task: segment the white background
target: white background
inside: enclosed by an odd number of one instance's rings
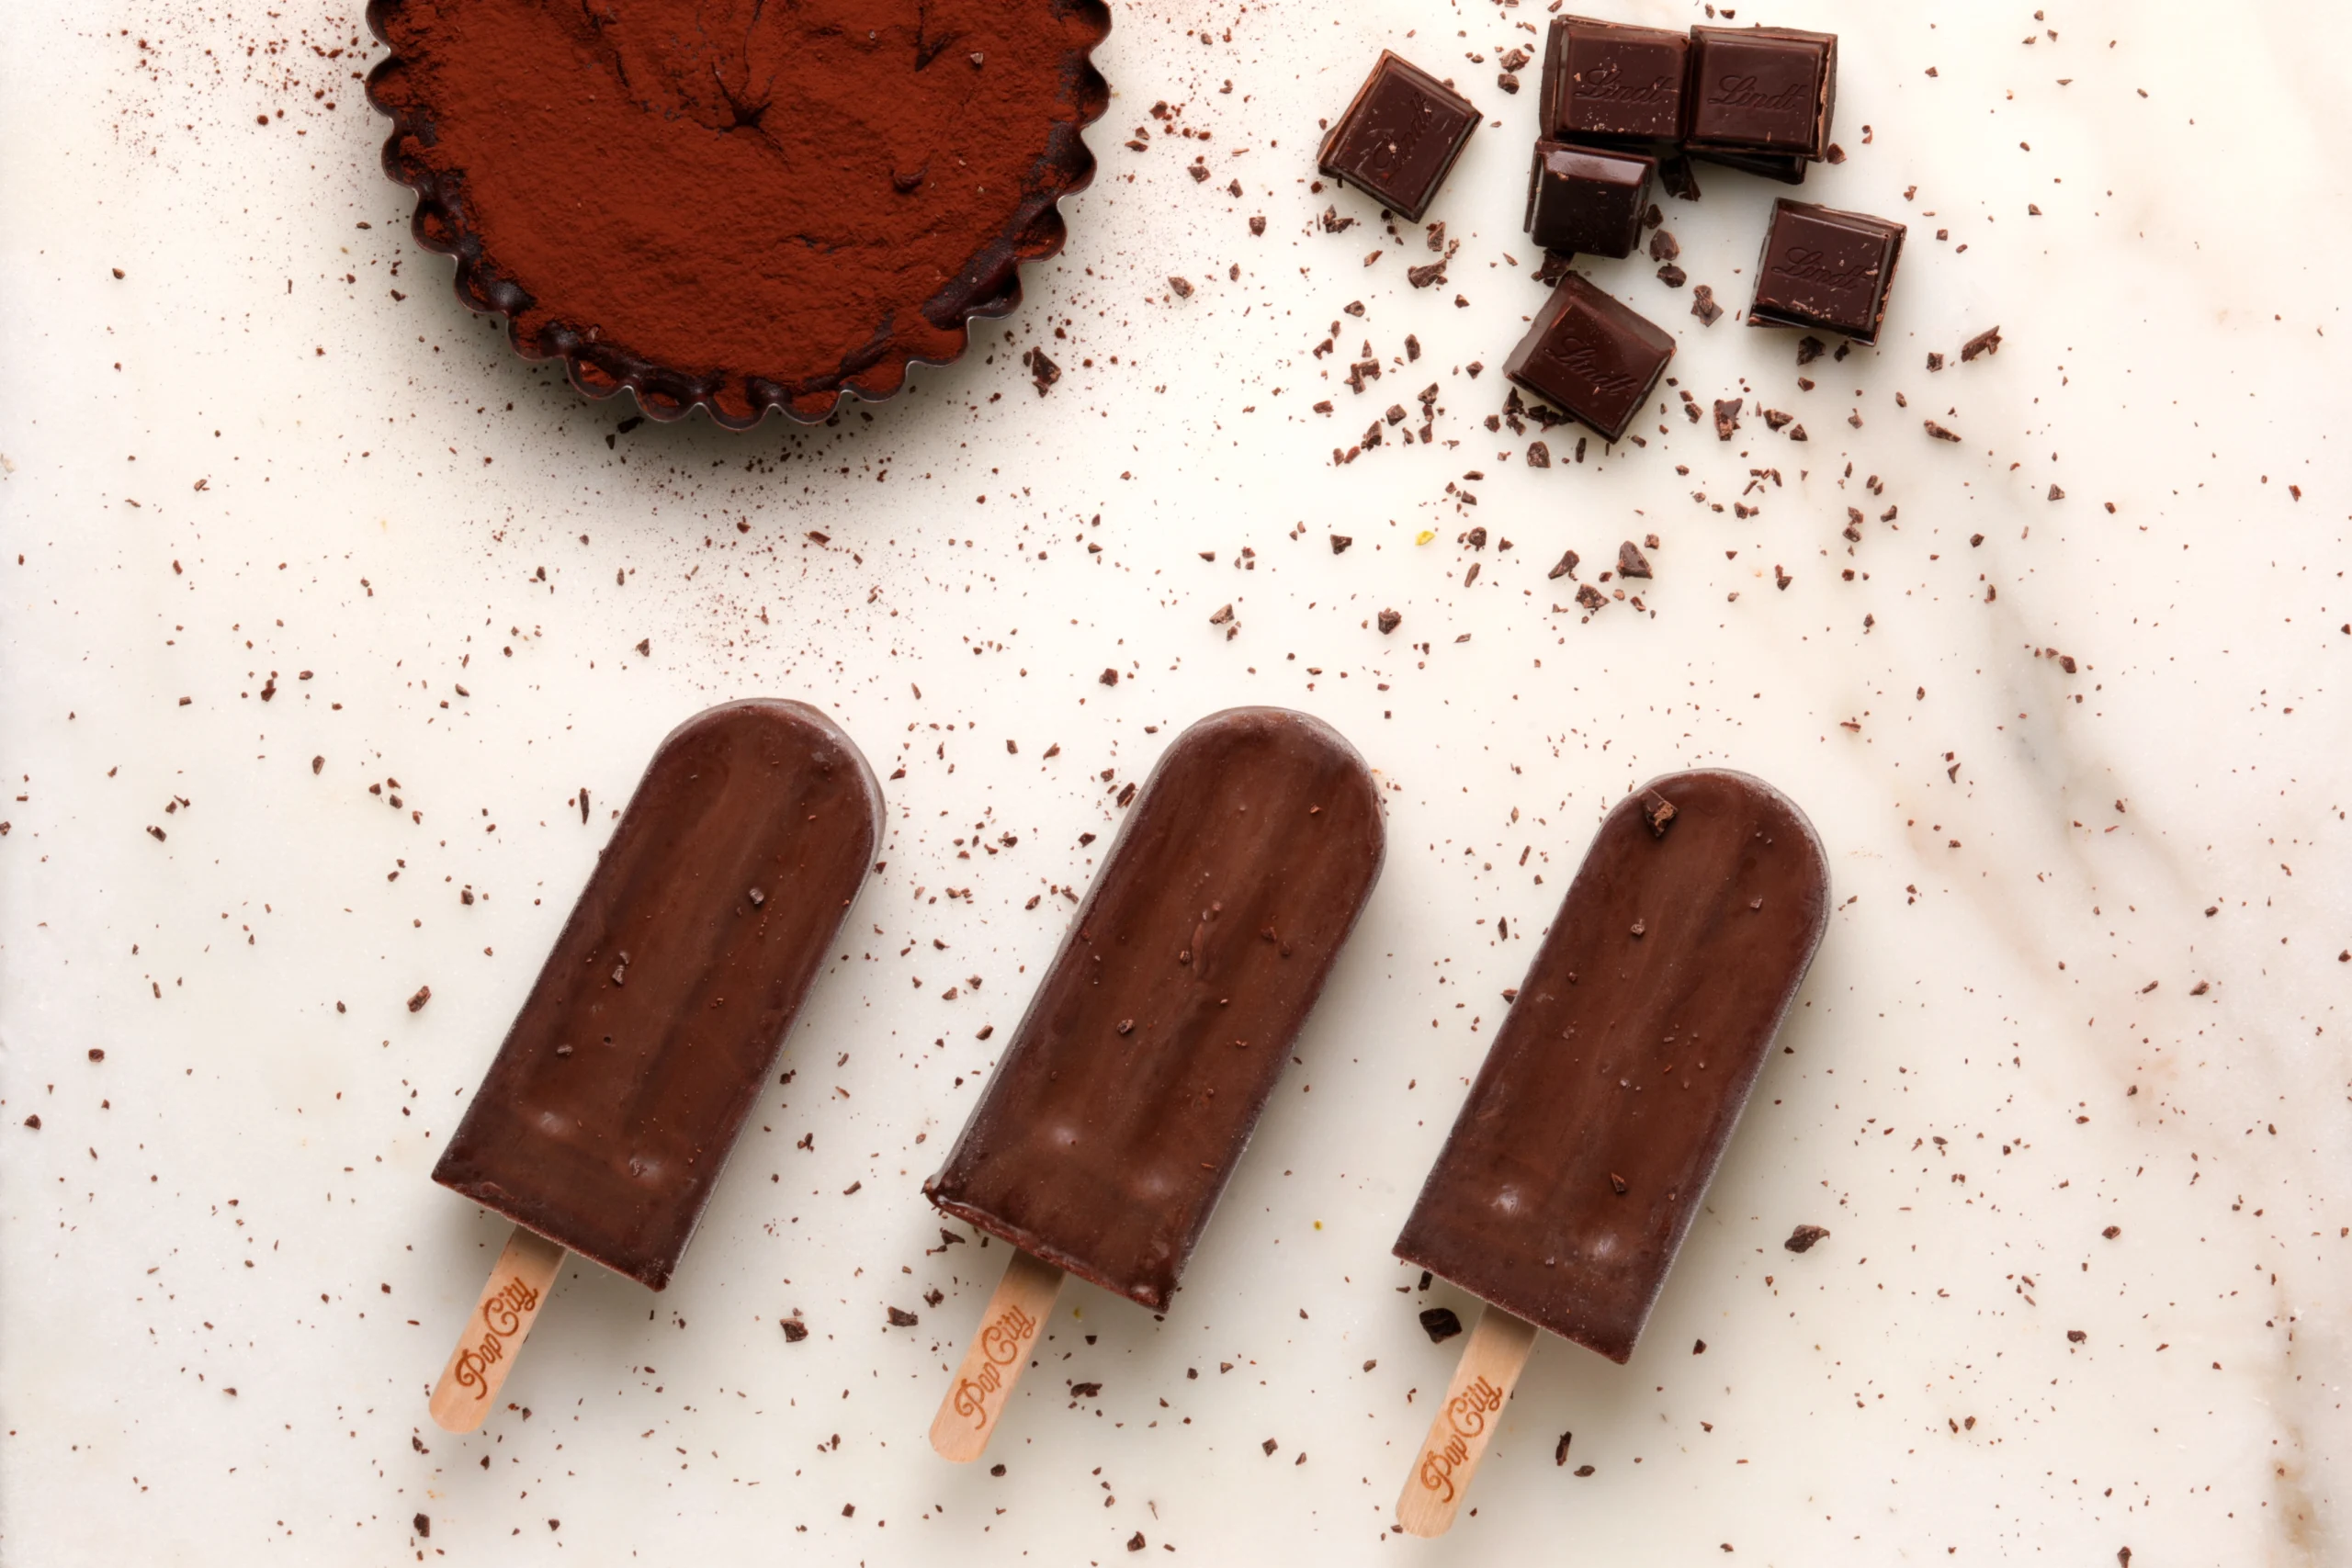
[[[1816,168],[1804,194],[1911,225],[1885,340],[1795,387],[1794,334],[1700,322],[1640,258],[1592,275],[1677,333],[1679,388],[1794,412],[1811,437],[1650,420],[1648,446],[1528,468],[1525,438],[1483,428],[1536,287],[1518,223],[1535,94],[1498,90],[1497,51],[1537,42],[1535,5],[1118,6],[1094,189],[1067,204],[1071,242],[962,362],[826,429],[639,425],[516,357],[412,242],[354,73],[380,56],[348,7],[17,3],[0,30],[0,1552],[9,1562],[524,1561],[1125,1562],[1129,1538],[1206,1562],[1982,1562],[2315,1563],[2344,1560],[2347,1264],[2344,700],[2326,683],[2346,657],[2344,18],[2313,5],[1892,6],[1788,0],[1754,19],[1840,32],[1839,166]],[[1121,788],[1193,717],[1243,701],[1305,706],[1347,732],[1389,785],[1385,878],[1167,1319],[1073,1285],[984,1466],[949,1468],[922,1434],[1002,1253],[942,1242],[918,1187],[960,1123],[1099,852]],[[1457,1531],[1434,1546],[1389,1534],[1392,1501],[1453,1359],[1416,1314],[1476,1304],[1386,1250],[1592,824],[1634,783],[1697,762],[1758,772],[1804,805],[1830,849],[1839,913],[1632,1364],[1541,1343]],[[504,1229],[427,1175],[653,743],[703,704],[758,693],[816,702],[893,778],[885,853],[670,1292],[569,1267],[493,1420],[465,1439],[432,1428],[424,1397]],[[1308,187],[1316,136],[1385,45],[1456,79],[1489,116],[1432,212],[1462,243],[1446,286],[1416,292],[1368,200]],[[1700,204],[1667,203],[1690,277],[1739,308],[1775,186],[1713,170]],[[1587,622],[1544,570],[1574,547],[1587,580],[1651,532],[1656,580]],[[1383,407],[1436,381],[1439,442],[1329,462]],[[1924,358],[1997,322],[2000,354],[1930,375]],[[1388,371],[1359,398],[1334,378],[1367,340]],[[1698,8],[1623,0],[1609,14],[1682,27]],[[1037,343],[1064,370],[1041,399],[1017,357]],[[1831,1233],[1802,1258],[1779,1244],[1801,1222]]]

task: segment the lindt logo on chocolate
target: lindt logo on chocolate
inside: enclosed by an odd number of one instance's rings
[[[1661,74],[1644,84],[1626,77],[1620,63],[1612,60],[1579,74],[1577,96],[1592,101],[1642,107],[1672,107],[1679,96],[1679,79]]]
[[[1572,337],[1557,344],[1544,344],[1544,356],[1600,392],[1628,393],[1641,390],[1639,384],[1620,359],[1610,354],[1604,346],[1581,337]]]
[[[1824,250],[1793,245],[1786,248],[1768,270],[1772,276],[1800,282],[1817,284],[1842,290],[1860,290],[1874,287],[1878,267],[1867,259],[1841,266],[1833,265]]]
[[[463,1348],[458,1355],[454,1376],[458,1387],[472,1388],[478,1400],[488,1397],[487,1369],[505,1359],[507,1341],[519,1337],[526,1325],[525,1318],[539,1305],[540,1294],[518,1278],[512,1278],[479,1308],[486,1326],[479,1344]]]
[[[1394,107],[1408,122],[1397,130],[1374,130],[1374,149],[1368,162],[1371,168],[1381,176],[1393,176],[1407,166],[1417,148],[1434,126],[1437,117],[1436,106],[1424,95],[1408,88],[1405,100]]]
[[[1759,110],[1770,117],[1809,115],[1814,107],[1812,81],[1803,79],[1794,81],[1775,92],[1765,92],[1759,85],[1759,79],[1754,74],[1728,74],[1721,78],[1706,102],[1709,107]]]
[[[986,1425],[987,1400],[1005,1386],[1003,1369],[1017,1362],[1040,1325],[1035,1318],[1015,1305],[983,1328],[978,1344],[987,1361],[977,1377],[960,1378],[953,1394],[955,1411],[974,1420],[976,1427]]]
[[[1469,1442],[1483,1433],[1492,1414],[1500,1408],[1504,1397],[1500,1389],[1482,1373],[1448,1403],[1445,1413],[1448,1434],[1443,1444],[1425,1450],[1419,1473],[1419,1482],[1427,1490],[1440,1494],[1441,1502],[1452,1502],[1456,1490],[1452,1478],[1455,1470],[1469,1458]]]

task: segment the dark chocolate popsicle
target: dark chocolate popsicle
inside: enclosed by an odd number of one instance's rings
[[[1621,1362],[1627,1359],[1822,934],[1827,912],[1826,863],[1810,823],[1791,801],[1759,779],[1709,769],[1660,777],[1621,804],[1606,818],[1521,987],[1394,1251],[1493,1303]]]
[[[1607,815],[1535,956],[1394,1250],[1398,1257],[1448,1279],[1490,1303],[1472,1335],[1398,1505],[1401,1526],[1430,1537],[1448,1529],[1540,1327],[1626,1361],[1819,942],[1827,917],[1827,874],[1821,845],[1802,811],[1768,784],[1740,773],[1704,769],[1657,778]]]
[[[784,1038],[871,863],[881,826],[882,796],[860,751],[821,712],[799,703],[754,699],[713,707],[683,723],[662,742],[434,1175],[435,1179],[571,1250],[660,1290],[667,1284]]]
[[[1152,772],[961,1137],[925,1190],[936,1206],[1054,1265],[1155,1309],[1163,1310],[1382,866],[1385,830],[1377,788],[1359,754],[1335,729],[1306,715],[1269,707],[1214,714],[1181,735]]]

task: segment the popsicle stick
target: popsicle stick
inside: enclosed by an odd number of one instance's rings
[[[476,1429],[486,1416],[560,1269],[567,1249],[522,1226],[515,1227],[493,1267],[478,1302],[430,1399],[429,1409],[434,1421],[445,1430],[460,1434]]]
[[[1397,1505],[1397,1519],[1406,1531],[1419,1538],[1436,1538],[1450,1529],[1503,1410],[1532,1351],[1538,1329],[1532,1324],[1498,1307],[1487,1305],[1472,1332]]]
[[[956,1462],[970,1462],[981,1456],[1057,1297],[1064,1277],[1063,1269],[1016,1248],[931,1427],[931,1442],[940,1456]]]

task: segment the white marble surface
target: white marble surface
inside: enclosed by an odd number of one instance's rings
[[[823,432],[617,425],[455,304],[445,261],[417,253],[352,74],[376,57],[349,6],[18,2],[0,12],[0,1547],[7,1562],[689,1562],[701,1552],[876,1563],[1125,1561],[1132,1535],[1193,1562],[1984,1562],[2327,1563],[2346,1559],[2346,1019],[2345,542],[2346,14],[2303,4],[1970,6],[1787,0],[1751,16],[1841,32],[1840,165],[1806,193],[1913,225],[1886,343],[1795,389],[1792,335],[1700,324],[1642,262],[1594,273],[1679,336],[1681,386],[1798,412],[1811,442],[1668,422],[1646,447],[1539,470],[1481,423],[1535,288],[1516,227],[1533,95],[1498,92],[1492,57],[1535,5],[1118,6],[1101,177],[994,347]],[[1189,718],[1237,701],[1305,705],[1350,733],[1393,786],[1386,875],[1167,1320],[1074,1288],[985,1468],[941,1464],[922,1433],[1000,1255],[940,1240],[917,1188],[962,1118],[1068,908],[1029,895],[1088,878],[1112,795]],[[1422,1336],[1415,1280],[1386,1247],[1598,815],[1647,774],[1708,761],[1767,774],[1807,807],[1831,850],[1840,912],[1633,1364],[1541,1344],[1460,1529],[1434,1546],[1389,1534],[1391,1501],[1455,1350]],[[891,773],[888,872],[874,879],[670,1292],[572,1266],[483,1434],[437,1433],[424,1395],[503,1229],[426,1176],[654,739],[703,703],[758,692],[821,704]],[[1463,243],[1448,288],[1415,293],[1363,199],[1306,189],[1315,132],[1385,43],[1456,76],[1491,116],[1434,212]],[[1739,306],[1772,187],[1723,172],[1669,218],[1691,276]],[[1656,532],[1646,613],[1558,614],[1550,562]],[[1442,441],[1329,467],[1330,446],[1434,378]],[[1361,399],[1308,353],[1334,319],[1392,366]],[[1213,141],[1118,145],[1161,97]],[[1015,357],[1059,323],[1062,382],[1040,400]],[[1997,321],[2001,354],[1930,376],[1923,357]],[[1697,7],[1618,0],[1609,13],[1683,26]],[[1832,1233],[1802,1258],[1779,1245],[1801,1222]],[[1019,847],[961,860],[976,826]],[[1462,549],[1473,521],[1516,547]]]

